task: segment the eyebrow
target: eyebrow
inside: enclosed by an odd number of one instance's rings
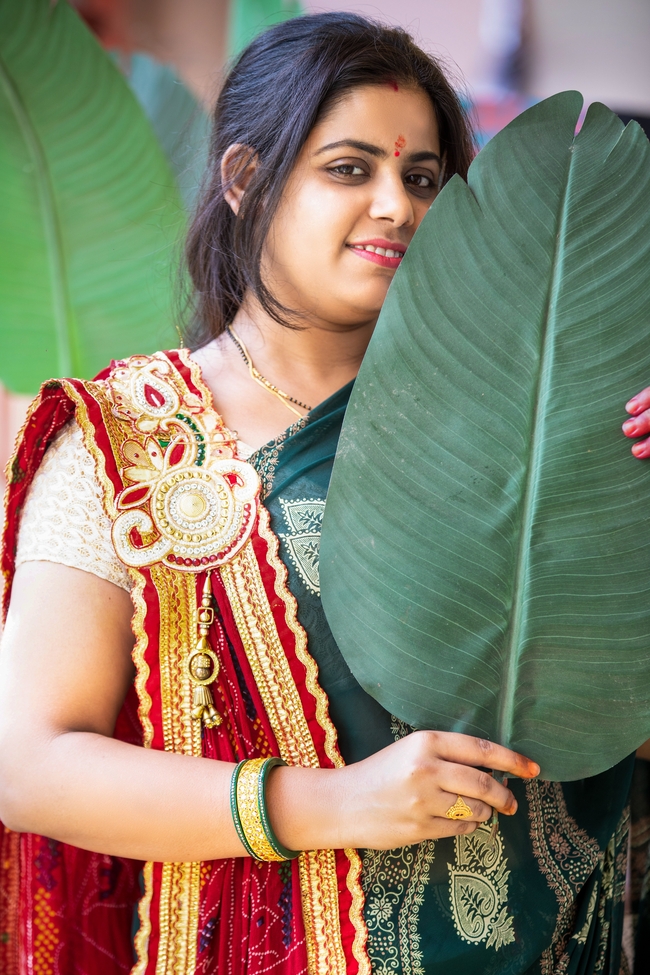
[[[318,155],[331,150],[341,148],[354,148],[377,158],[385,158],[388,154],[385,150],[372,144],[357,140],[351,139],[347,139],[327,144],[316,151],[313,155]],[[441,164],[441,159],[439,155],[431,151],[426,150],[414,153],[404,153],[405,157],[411,162],[414,163],[433,160]]]

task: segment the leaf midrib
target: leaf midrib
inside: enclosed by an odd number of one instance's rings
[[[551,388],[556,312],[561,281],[560,263],[564,253],[568,207],[574,164],[575,137],[569,150],[570,156],[557,224],[556,241],[553,253],[551,279],[543,323],[540,363],[535,391],[531,401],[533,412],[531,439],[530,462],[527,469],[522,510],[522,527],[519,538],[514,577],[512,611],[504,645],[505,679],[500,697],[497,725],[497,738],[500,745],[509,746],[512,736],[515,696],[517,685],[523,633],[527,619],[524,610],[529,577],[532,533],[535,522],[539,484],[538,472],[543,448],[547,406]]]
[[[0,83],[15,117],[34,165],[50,274],[52,308],[57,346],[58,374],[63,376],[74,375],[72,344],[73,323],[72,308],[65,271],[65,258],[60,225],[47,163],[42,145],[29,115],[3,58],[0,55]]]

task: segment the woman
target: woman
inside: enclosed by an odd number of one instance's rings
[[[132,907],[140,899],[134,973],[351,973],[618,972],[625,841],[623,810],[632,766],[627,761],[595,779],[565,785],[533,781],[540,769],[521,754],[462,735],[412,731],[386,712],[357,685],[333,641],[319,601],[317,549],[323,506],[346,400],[394,272],[438,189],[455,173],[465,176],[471,155],[471,137],[459,102],[436,64],[401,33],[348,14],[329,14],[287,21],[255,40],[232,69],[216,107],[209,179],[190,231],[187,252],[197,302],[190,349],[115,363],[93,383],[66,381],[47,383],[28,420],[13,466],[4,560],[10,598],[2,656],[0,815],[12,831],[3,835],[6,970],[112,973],[130,969]],[[500,785],[484,769],[498,769],[518,781]],[[486,824],[494,809],[502,814],[497,835]],[[250,761],[280,755],[288,767]]]

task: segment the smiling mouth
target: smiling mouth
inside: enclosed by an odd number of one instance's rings
[[[387,248],[370,244],[352,244],[347,246],[360,257],[385,267],[395,268],[399,266],[406,250],[399,249]]]

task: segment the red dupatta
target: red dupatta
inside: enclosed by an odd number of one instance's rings
[[[128,563],[133,582],[136,681],[118,720],[115,736],[143,746],[234,762],[246,758],[279,754],[290,765],[333,767],[342,765],[325,693],[318,684],[316,665],[309,652],[266,511],[255,494],[252,468],[237,459],[234,439],[212,407],[209,392],[185,351],[119,361],[94,381],[63,380],[46,383],[31,409],[9,471],[3,562],[6,608],[10,593],[20,512],[30,483],[55,432],[74,414],[95,461],[118,553]],[[146,863],[89,853],[45,838],[11,832],[0,827],[0,971],[5,975],[207,975],[300,975],[370,975],[357,851],[311,851],[290,863],[268,864],[242,858],[199,863]],[[198,612],[207,572],[211,574],[214,616],[207,640],[221,667],[210,691],[224,723],[211,729],[191,715],[195,705],[191,655],[197,639]],[[195,521],[212,501],[208,490],[220,479],[222,493],[230,487],[237,504],[226,498],[224,511],[240,512],[223,531],[226,543],[215,557],[209,532],[174,537],[178,512],[191,511],[181,491],[190,491]],[[134,906],[138,902],[139,924],[134,965],[131,932]],[[140,897],[140,869],[145,891]]]

